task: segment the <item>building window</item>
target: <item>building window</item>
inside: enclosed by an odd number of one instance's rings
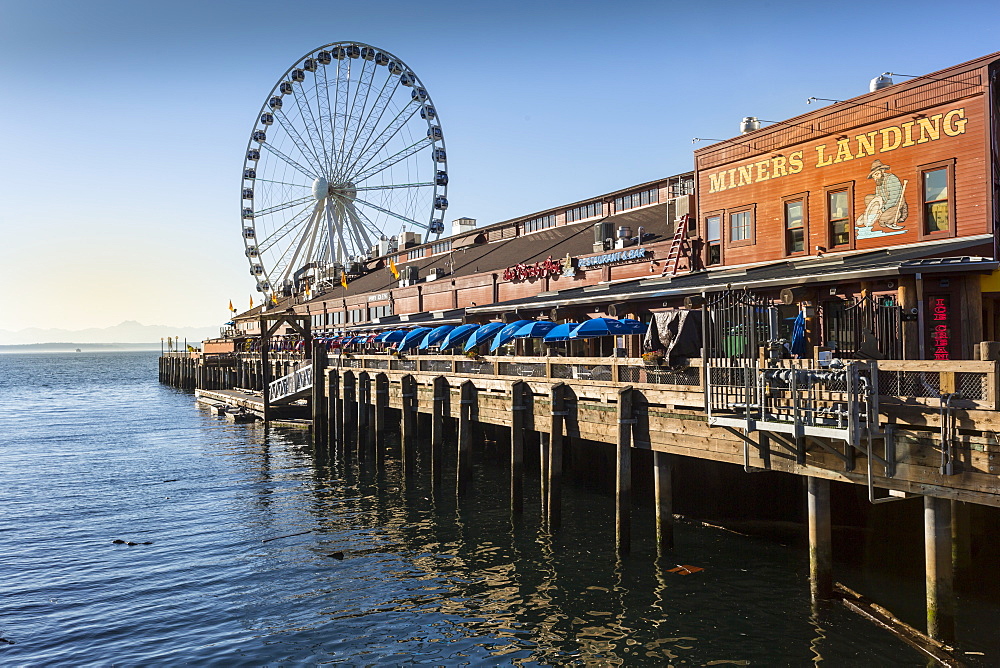
[[[785,240],[786,254],[802,253],[805,249],[805,215],[804,198],[785,200],[784,206]]]
[[[729,246],[735,246],[749,245],[754,243],[753,218],[753,208],[748,208],[730,212],[729,217]]]
[[[829,244],[831,248],[849,247],[852,241],[851,228],[851,188],[846,188],[827,191],[827,215],[829,234]]]
[[[954,234],[953,179],[952,162],[941,163],[924,167],[921,172],[922,224],[922,234],[926,236],[950,236]]]
[[[593,203],[567,210],[566,215],[567,222],[573,222],[602,215],[603,209],[601,202],[593,202]]]
[[[523,227],[524,233],[529,233],[556,226],[556,217],[554,214],[550,214],[529,220],[524,222]]]
[[[434,255],[447,252],[452,250],[452,242],[453,241],[449,240],[438,242],[433,244],[431,248],[431,254]]]
[[[383,318],[392,315],[392,308],[391,304],[369,308],[370,319]]]
[[[721,231],[721,227],[722,215],[712,215],[705,218],[706,234],[706,266],[720,264],[722,260]]]
[[[614,199],[614,210],[616,213],[639,207],[657,203],[659,200],[659,190],[654,188],[649,190],[630,194]]]

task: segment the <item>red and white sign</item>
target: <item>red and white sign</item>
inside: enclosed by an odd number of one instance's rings
[[[532,278],[542,278],[561,274],[563,269],[562,260],[554,260],[549,256],[543,262],[537,262],[532,265],[520,264],[506,268],[503,275],[503,279],[509,281],[525,280]]]

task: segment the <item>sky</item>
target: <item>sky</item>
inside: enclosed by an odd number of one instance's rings
[[[0,80],[6,93],[0,163],[0,268],[13,280],[0,315],[0,329],[108,327],[126,320],[173,327],[218,325],[228,319],[228,302],[243,310],[255,288],[243,252],[239,211],[243,154],[259,108],[283,72],[311,50],[331,42],[357,40],[397,54],[418,75],[433,97],[448,144],[448,221],[465,215],[486,225],[692,169],[693,137],[720,139],[736,135],[743,116],[778,121],[806,112],[808,96],[843,99],[866,92],[869,80],[884,71],[923,74],[1000,50],[1000,4],[993,0],[962,2],[745,2],[539,1],[337,2],[0,0]]]

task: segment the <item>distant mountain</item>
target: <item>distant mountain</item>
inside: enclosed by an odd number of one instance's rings
[[[159,344],[161,338],[172,337],[179,337],[182,341],[186,338],[189,344],[219,335],[219,327],[180,327],[160,325],[143,325],[135,321],[125,321],[115,326],[104,328],[91,328],[79,330],[30,328],[17,331],[0,330],[0,345],[9,345],[70,342],[79,343],[135,343]]]

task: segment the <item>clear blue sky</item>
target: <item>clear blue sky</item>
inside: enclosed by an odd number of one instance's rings
[[[331,41],[356,40],[384,48],[405,60],[427,86],[441,115],[449,153],[449,219],[468,215],[486,224],[691,169],[692,137],[724,138],[735,134],[745,114],[776,121],[804,112],[808,96],[843,99],[866,91],[869,79],[886,70],[918,75],[1000,50],[1000,2],[934,2],[588,2],[287,2],[0,0],[0,78],[4,83],[3,140],[0,146],[0,265],[13,283],[0,318],[0,329],[104,327],[127,319],[175,327],[219,324],[227,319],[228,300],[245,309],[254,286],[242,250],[238,209],[243,152],[258,109],[280,75],[303,54]]]

